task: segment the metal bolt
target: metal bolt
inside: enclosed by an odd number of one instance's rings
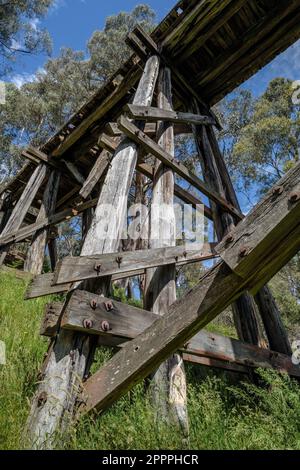
[[[110,330],[110,326],[109,322],[105,321],[103,321],[101,325],[101,327],[102,331],[106,332]]]
[[[278,196],[282,194],[284,190],[283,186],[279,186],[275,187],[272,191],[273,196]]]
[[[95,267],[95,271],[97,271],[98,275],[100,273],[101,269],[101,264],[99,263],[100,264],[96,264]]]
[[[41,393],[38,398],[38,407],[41,407],[45,405],[47,401],[47,394],[45,391]]]
[[[104,305],[107,312],[109,312],[113,310],[114,308],[113,303],[110,301],[106,302],[104,302]]]
[[[91,299],[90,305],[93,310],[96,310],[97,306],[97,302],[94,298],[92,301]]]
[[[239,256],[241,257],[245,257],[249,254],[250,248],[246,246],[245,246],[241,247],[241,248],[239,252]]]
[[[230,235],[229,233],[225,239],[225,243],[228,244],[232,243],[235,239],[234,235],[230,233]]]
[[[121,262],[122,264],[123,258],[122,257],[117,257],[116,260],[117,263],[120,268]]]
[[[300,199],[300,192],[298,191],[294,191],[296,192],[292,192],[289,196],[289,202],[294,203],[299,201]]]
[[[83,322],[83,324],[84,328],[89,329],[91,329],[93,325],[93,324],[92,320],[88,319],[84,319]]]

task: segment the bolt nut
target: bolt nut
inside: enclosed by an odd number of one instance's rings
[[[109,322],[105,321],[104,321],[101,323],[101,327],[102,331],[106,332],[110,330],[110,326]]]
[[[109,312],[113,310],[114,308],[113,303],[110,301],[106,302],[105,301],[104,305],[107,312]]]
[[[235,239],[234,235],[230,233],[230,234],[227,235],[224,241],[225,241],[226,244],[228,244],[232,243]]]
[[[93,310],[96,310],[97,306],[97,302],[94,298],[92,301],[91,299],[90,305]]]
[[[294,191],[296,192],[292,192],[289,196],[289,202],[294,203],[299,201],[300,199],[300,192],[298,191]]]
[[[278,186],[274,188],[273,188],[272,192],[273,196],[278,196],[282,194],[284,190],[283,186]]]
[[[250,250],[250,247],[245,246],[241,247],[241,248],[239,252],[239,256],[243,258],[244,257],[245,257],[249,254]]]
[[[100,263],[95,265],[95,269],[97,272],[98,274],[101,270],[101,264]]]
[[[93,325],[93,324],[92,320],[88,319],[84,319],[83,322],[83,327],[87,329],[91,329]]]

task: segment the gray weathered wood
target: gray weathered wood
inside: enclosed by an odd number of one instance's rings
[[[85,332],[99,336],[99,345],[102,341],[107,345],[123,347],[126,342],[134,339],[154,324],[159,317],[157,313],[144,310],[107,298],[94,296],[90,293],[78,290],[64,312],[61,328]],[[294,376],[300,376],[300,367],[292,364],[291,356],[285,355],[249,344],[238,340],[202,330],[197,334],[180,349],[182,353],[199,357],[204,357],[255,368],[274,368],[278,370],[285,371]],[[42,335],[51,336],[56,333],[58,318],[62,310],[63,303],[53,303],[46,306],[43,322]],[[103,321],[107,321],[110,327],[109,331],[103,331],[102,325]],[[111,302],[113,310],[107,311],[105,304]],[[84,326],[84,321],[89,321],[90,329]],[[95,310],[91,308],[92,300],[96,302]]]
[[[166,421],[177,426],[185,437],[188,436],[189,430],[187,407],[187,394],[186,379],[183,361],[179,352],[169,357],[153,374],[151,383],[153,404],[156,411],[156,418],[160,421]],[[151,207],[149,247],[153,249],[175,246],[176,242],[176,224],[174,208],[174,175],[173,170],[158,161],[153,180],[153,185]],[[166,267],[162,264],[155,269],[147,269],[144,297],[144,307],[163,316],[167,311],[169,306],[176,301],[175,263]],[[158,84],[158,96],[157,101],[160,108],[172,113],[172,85],[170,68],[162,67]],[[174,136],[174,128],[170,122],[159,122],[157,137],[158,145],[173,158],[175,153]],[[165,207],[164,220],[162,220],[161,215],[153,212],[154,207],[158,208]]]
[[[24,270],[35,275],[41,274],[43,267],[45,250],[47,244],[48,232],[47,227],[38,231],[34,234],[33,239],[28,250],[24,266]],[[55,210],[57,197],[60,181],[60,174],[57,170],[53,170],[50,175],[47,183],[37,221],[37,223],[51,216]]]
[[[163,121],[175,123],[185,123],[199,125],[214,125],[215,121],[210,117],[203,115],[199,115],[190,113],[176,112],[172,110],[166,110],[161,108],[149,107],[144,107],[129,104],[125,106],[124,111],[126,113],[132,118],[149,122],[156,122]]]
[[[138,144],[142,145],[146,150],[152,154],[167,166],[173,169],[176,173],[187,181],[212,200],[218,204],[225,210],[239,219],[243,219],[243,215],[238,211],[229,203],[206,185],[205,183],[192,173],[181,163],[176,161],[169,153],[165,151],[144,133],[140,130],[124,116],[121,117],[118,123],[121,130],[130,138]]]
[[[269,191],[263,201],[256,206],[255,210],[250,212],[247,219],[238,224],[232,231],[233,242],[229,243],[225,240],[218,246],[218,252],[222,258],[231,269],[243,278],[247,278],[256,265],[260,265],[258,254],[259,253],[261,257],[265,257],[267,252],[272,248],[273,243],[283,231],[286,237],[297,226],[300,218],[300,174],[299,167],[297,164],[275,187]],[[295,200],[291,197],[295,194]],[[287,226],[290,228],[287,233]],[[277,192],[276,188],[281,188]],[[270,211],[270,207],[275,209]],[[255,227],[253,223],[255,217]],[[251,225],[251,231],[248,229]]]
[[[40,221],[30,225],[23,227],[18,230],[14,230],[10,233],[1,235],[0,240],[0,247],[13,242],[16,243],[24,240],[28,238],[32,235],[39,230],[49,227],[49,226],[58,224],[66,220],[68,220],[74,217],[88,209],[97,205],[98,199],[99,198],[95,198],[84,203],[77,204],[75,208],[66,209],[60,212],[47,217]]]
[[[202,261],[218,257],[214,251],[215,244],[205,243],[201,250],[197,250],[189,249],[184,246],[158,248],[154,249],[110,254],[74,257],[67,257],[60,261],[56,270],[53,282],[55,284],[62,284],[97,278],[110,275],[117,275],[145,269],[174,264],[181,266],[189,263]]]
[[[94,408],[100,410],[104,409],[115,401],[135,384],[145,377],[168,357],[185,343],[236,299],[247,287],[260,269],[267,270],[267,253],[261,254],[259,243],[257,251],[253,248],[253,258],[256,251],[256,261],[252,266],[252,271],[248,270],[248,279],[243,278],[234,273],[224,261],[215,266],[201,277],[199,284],[184,297],[171,306],[167,314],[163,316],[142,334],[128,344],[91,378],[85,383],[85,394],[86,402],[82,410],[86,412]],[[255,231],[256,222],[261,219],[260,212],[268,213],[272,220],[278,220],[279,230],[277,224],[267,225],[261,225],[260,242],[272,236],[273,244],[269,248],[273,260],[280,257],[280,264],[286,263],[300,249],[300,237],[295,244],[292,251],[286,252],[285,259],[281,255],[283,246],[285,242],[285,236],[290,233],[289,214],[286,214],[285,223],[278,212],[282,210],[269,195],[248,215],[242,225],[247,224],[249,232]],[[300,163],[294,170],[288,173],[280,183],[294,190],[299,181]],[[269,277],[274,276],[274,268],[270,263],[271,268],[268,272]],[[293,225],[300,225],[299,217]],[[294,179],[295,173],[298,174],[298,181]],[[226,253],[229,258],[230,247]]]
[[[77,182],[81,185],[83,185],[85,182],[85,178],[80,172],[74,163],[71,162],[67,160],[63,160],[63,161],[66,166]]]
[[[89,175],[85,181],[79,193],[83,199],[87,199],[87,198],[91,193],[96,185],[99,181],[107,169],[111,159],[110,153],[104,150],[103,150],[99,156]]]
[[[51,447],[53,443],[53,435],[59,428],[64,429],[69,423],[81,385],[81,381],[89,371],[94,356],[95,342],[92,336],[61,330],[57,338],[50,355],[44,373],[44,380],[39,385],[33,401],[30,416],[28,422],[28,432],[35,447],[42,448]],[[83,255],[100,254],[117,251],[120,239],[121,217],[126,207],[128,194],[136,164],[137,156],[136,145],[126,141],[121,144],[115,154],[108,171],[91,226],[85,238],[81,253]],[[151,105],[159,67],[159,59],[154,56],[148,60],[134,98],[134,104]],[[102,227],[114,223],[116,214],[111,210],[107,210],[107,205],[113,203],[118,218],[115,236],[109,238],[101,236]],[[110,283],[110,278],[102,278],[89,287],[98,292],[106,293]],[[41,394],[48,398],[41,403],[40,399]],[[71,292],[67,302],[73,297]]]
[[[222,177],[223,172],[216,157],[218,145],[216,141],[214,148],[211,144],[208,136],[214,134],[213,130],[200,127],[193,126],[194,135],[204,179],[208,185],[224,198],[228,200],[240,211],[237,199],[233,197],[232,192],[229,192],[224,184]],[[263,345],[263,339],[259,329],[259,324],[257,320],[254,300],[246,292],[232,306],[234,321],[240,339],[249,343],[259,345]],[[224,211],[217,205],[214,202],[210,201],[213,217],[216,235],[219,242],[231,231],[235,224],[236,220],[229,213]],[[194,101],[193,104],[193,111],[199,112],[199,105]]]
[[[19,200],[13,210],[10,217],[1,234],[1,237],[19,229],[20,228],[31,205],[36,195],[36,194],[43,182],[47,173],[47,166],[44,164],[39,164],[32,175],[27,184]],[[7,248],[0,248],[0,265],[2,265],[4,261],[7,254]]]

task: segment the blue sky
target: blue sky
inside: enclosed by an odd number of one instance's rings
[[[86,50],[86,45],[88,40],[96,29],[102,29],[105,23],[106,17],[117,13],[122,10],[129,11],[133,9],[137,3],[147,3],[154,9],[157,14],[157,20],[161,20],[175,4],[177,0],[151,0],[138,2],[138,0],[108,0],[104,1],[100,0],[55,0],[54,8],[52,7],[47,17],[41,22],[41,26],[46,27],[49,31],[53,40],[53,56],[58,56],[61,47],[66,46],[70,47],[76,50]],[[293,79],[300,79],[300,41],[278,57],[270,64],[257,74],[244,85],[252,90],[255,95],[262,93],[271,79],[276,77],[281,76]],[[19,55],[18,65],[12,80],[19,84],[33,77],[36,71],[41,68],[46,60],[45,56],[28,56],[21,58]]]

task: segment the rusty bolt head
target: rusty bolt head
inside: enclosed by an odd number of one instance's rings
[[[298,191],[294,191],[296,192],[292,192],[289,196],[289,202],[294,203],[299,201],[300,199],[300,192]]]
[[[95,265],[95,270],[99,273],[101,269],[101,264],[100,263]]]
[[[97,302],[94,298],[92,301],[91,299],[90,305],[93,310],[96,310],[97,306]]]
[[[283,186],[275,186],[277,187],[273,188],[272,192],[273,196],[278,196],[282,194],[284,190]]]
[[[227,235],[225,239],[225,243],[228,244],[232,243],[235,239],[234,235],[230,233],[230,234]]]
[[[89,329],[91,329],[93,325],[93,324],[92,320],[88,319],[84,319],[83,322],[83,324],[84,328]]]
[[[41,407],[45,405],[47,401],[47,394],[45,391],[41,393],[38,398],[38,407]]]
[[[101,325],[101,327],[102,331],[106,332],[110,330],[110,326],[109,322],[105,321],[103,321]]]
[[[249,254],[250,248],[246,246],[245,246],[241,247],[241,248],[239,252],[239,256],[241,257],[245,257]]]
[[[116,260],[116,261],[119,266],[122,262],[123,258],[121,257],[117,257]]]
[[[104,305],[107,312],[108,312],[112,311],[114,307],[113,308],[113,303],[110,301],[106,302],[105,301]]]

